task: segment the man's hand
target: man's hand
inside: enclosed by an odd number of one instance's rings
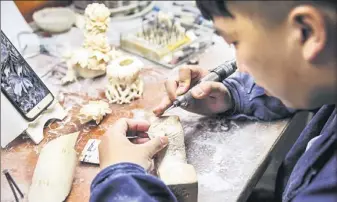
[[[207,115],[215,114],[224,112],[232,108],[230,94],[225,86],[220,82],[202,82],[192,88],[192,95],[196,100],[187,107],[186,110],[192,112],[200,114]],[[163,114],[165,110],[171,106],[176,97],[185,93],[190,89],[190,86],[195,84],[202,78],[210,72],[204,69],[197,66],[186,66],[179,69],[179,75],[177,79],[172,78],[167,80],[165,83],[167,94],[163,99],[160,104],[152,111],[158,116]]]
[[[137,134],[141,137],[146,137],[145,133],[150,126],[148,122],[128,119],[120,119],[107,131],[103,137],[99,146],[99,153],[100,167],[103,169],[111,165],[123,162],[128,162],[137,164],[141,166],[148,171],[150,168],[152,163],[152,159],[155,154],[162,149],[169,143],[167,137],[157,137],[153,139],[143,138],[137,140],[136,143],[144,143],[142,144],[134,144],[129,141],[126,136],[127,133]]]

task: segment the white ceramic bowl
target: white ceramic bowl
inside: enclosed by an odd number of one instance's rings
[[[75,14],[71,9],[67,8],[58,7],[54,7],[52,8],[45,8],[34,13],[33,15],[33,19],[38,27],[46,31],[55,33],[64,32],[70,29],[75,22],[76,16],[75,18]]]

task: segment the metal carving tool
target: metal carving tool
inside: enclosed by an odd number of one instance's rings
[[[237,67],[236,62],[235,60],[230,60],[210,71],[211,72],[194,85],[190,87],[190,89],[196,85],[202,82],[208,81],[212,81],[219,82],[225,79],[236,71]],[[195,100],[192,95],[190,90],[188,91],[182,95],[177,97],[175,101],[174,100],[173,105],[166,110],[167,111],[176,107],[182,107],[186,108],[189,104]]]
[[[16,193],[17,190],[21,198],[24,198],[24,195],[12,177],[7,169],[5,169],[2,171],[6,178],[9,184],[15,198],[15,201],[18,202],[19,202],[19,199]]]
[[[142,18],[142,33],[145,40],[145,33],[144,24],[145,18]]]

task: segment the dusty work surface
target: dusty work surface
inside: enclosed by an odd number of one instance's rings
[[[199,201],[236,201],[268,154],[273,145],[278,139],[288,121],[282,121],[270,123],[244,122],[230,122],[220,118],[207,118],[185,112],[179,109],[175,109],[170,112],[180,116],[185,130],[188,160],[197,170],[199,182]],[[19,137],[5,149],[1,150],[1,169],[8,169],[22,190],[27,194],[39,153],[44,144],[60,135],[77,131],[81,131],[76,148],[77,152],[80,153],[89,139],[94,138],[99,138],[112,123],[120,117],[134,117],[132,110],[150,110],[159,103],[164,94],[164,82],[170,70],[154,66],[143,69],[142,74],[145,84],[145,92],[143,98],[128,105],[110,105],[114,112],[106,117],[99,126],[91,123],[82,126],[77,119],[77,114],[81,105],[91,100],[102,99],[106,100],[103,93],[107,78],[103,77],[93,80],[80,80],[76,83],[63,87],[57,84],[62,74],[57,71],[52,75],[43,77],[49,86],[58,92],[57,97],[65,109],[69,110],[69,114],[63,121],[50,124],[45,130],[45,138],[42,143],[36,145],[24,136]],[[90,183],[99,170],[97,166],[78,163],[72,190],[67,201],[88,201],[90,194]],[[3,174],[1,180],[1,201],[12,201],[13,196]],[[34,57],[35,69],[43,69],[51,59],[47,56]],[[202,58],[211,60],[210,56]]]
[[[199,184],[199,202],[222,201],[237,201],[240,197],[245,198],[256,181],[256,174],[266,160],[270,151],[281,135],[288,122],[287,120],[269,123],[245,122],[228,122],[225,118],[209,117],[203,117],[185,112],[179,109],[174,109],[170,113],[179,115],[182,121],[186,135],[185,141],[187,149],[188,161],[195,166],[198,174]],[[89,139],[101,137],[109,126],[121,117],[134,118],[134,110],[150,110],[159,103],[164,94],[164,81],[172,71],[146,61],[146,67],[141,74],[145,82],[145,91],[142,98],[128,105],[120,105],[110,104],[113,112],[105,118],[99,126],[92,123],[81,125],[77,117],[81,104],[85,104],[90,100],[105,99],[104,94],[104,88],[107,83],[106,77],[90,80],[81,79],[76,83],[65,86],[60,85],[60,80],[64,75],[66,69],[60,65],[54,65],[60,61],[53,57],[42,55],[27,60],[43,79],[69,114],[63,121],[49,124],[44,131],[45,139],[39,145],[35,145],[31,140],[24,136],[20,136],[5,149],[1,149],[1,169],[8,169],[23,192],[27,195],[39,153],[44,145],[51,140],[61,135],[81,130],[75,150],[80,153]],[[99,167],[93,165],[78,163],[72,189],[67,201],[75,202],[80,201],[89,201],[90,193],[90,185],[93,179],[99,171]],[[226,46],[220,41],[200,57],[200,64],[206,68],[212,68],[233,56]],[[48,40],[52,40],[56,45],[61,43],[79,47],[81,43],[81,32],[74,27],[69,33],[63,34]],[[14,201],[14,197],[4,176],[1,174],[1,201]],[[117,34],[111,31],[109,38]]]

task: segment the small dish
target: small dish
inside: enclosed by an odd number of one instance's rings
[[[72,27],[75,22],[76,18],[75,14],[72,10],[68,8],[58,7],[53,7],[51,8],[45,8],[41,10],[37,11],[33,14],[33,19],[38,27],[44,30],[49,32],[56,33],[64,32],[68,30]]]

